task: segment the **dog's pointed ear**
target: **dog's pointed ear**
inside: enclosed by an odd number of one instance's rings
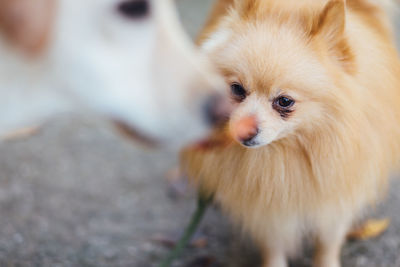
[[[322,12],[317,18],[312,28],[311,35],[315,36],[317,35],[325,39],[326,42],[333,43],[337,40],[342,38],[345,30],[346,17],[345,4],[343,0],[333,0],[328,2]]]
[[[41,52],[45,46],[48,39],[55,10],[55,0],[0,0],[0,35],[12,46],[22,50],[31,55],[37,54]]]
[[[312,24],[311,30],[310,32],[311,38],[319,40],[323,42],[332,56],[344,67],[346,71],[351,72],[354,70],[354,62],[353,60],[354,56],[348,43],[345,35],[346,21],[346,7],[345,0],[332,0],[327,3],[323,10],[315,19]]]
[[[240,17],[246,17],[250,12],[256,5],[257,0],[234,0],[234,8],[238,13]]]

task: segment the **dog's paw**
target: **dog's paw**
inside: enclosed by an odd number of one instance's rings
[[[12,141],[16,140],[25,139],[35,135],[38,134],[41,128],[40,126],[30,126],[32,127],[27,127],[16,130],[5,135],[2,139],[4,141]]]

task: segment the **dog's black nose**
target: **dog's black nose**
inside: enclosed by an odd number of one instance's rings
[[[252,147],[253,146],[258,145],[258,142],[257,142],[255,137],[257,136],[259,132],[258,127],[255,132],[254,132],[250,135],[246,137],[246,139],[241,140],[242,144],[248,147]]]
[[[229,98],[219,94],[215,94],[213,95],[207,99],[203,107],[205,118],[208,124],[212,125],[210,126],[215,126],[221,124],[225,122],[229,119],[230,114],[232,111],[232,105],[229,100]]]

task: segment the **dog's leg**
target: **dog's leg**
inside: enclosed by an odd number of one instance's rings
[[[340,267],[340,256],[341,248],[350,225],[349,220],[345,219],[341,221],[336,220],[332,220],[329,222],[325,222],[317,231],[315,251],[314,260],[314,267]]]
[[[274,217],[263,220],[258,231],[253,232],[253,235],[256,241],[259,245],[263,254],[263,267],[288,267],[288,258],[296,255],[301,241],[302,232],[301,231],[301,223],[297,216],[288,216],[290,217],[274,215],[276,216]]]
[[[5,135],[0,138],[0,142],[3,141],[13,141],[27,138],[35,135],[40,131],[41,127],[36,125],[34,126],[32,126],[18,129]]]
[[[286,256],[284,250],[276,247],[273,248],[264,250],[263,261],[263,267],[286,267],[288,266]]]

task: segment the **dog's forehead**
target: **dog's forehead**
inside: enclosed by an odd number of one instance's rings
[[[268,90],[272,87],[284,84],[289,84],[304,79],[304,77],[315,75],[318,73],[318,64],[316,56],[312,52],[306,39],[297,29],[269,24],[250,25],[240,28],[236,33],[234,29],[228,42],[217,52],[220,56],[215,59],[222,70],[229,75],[236,76],[240,81],[248,86],[250,90]]]

